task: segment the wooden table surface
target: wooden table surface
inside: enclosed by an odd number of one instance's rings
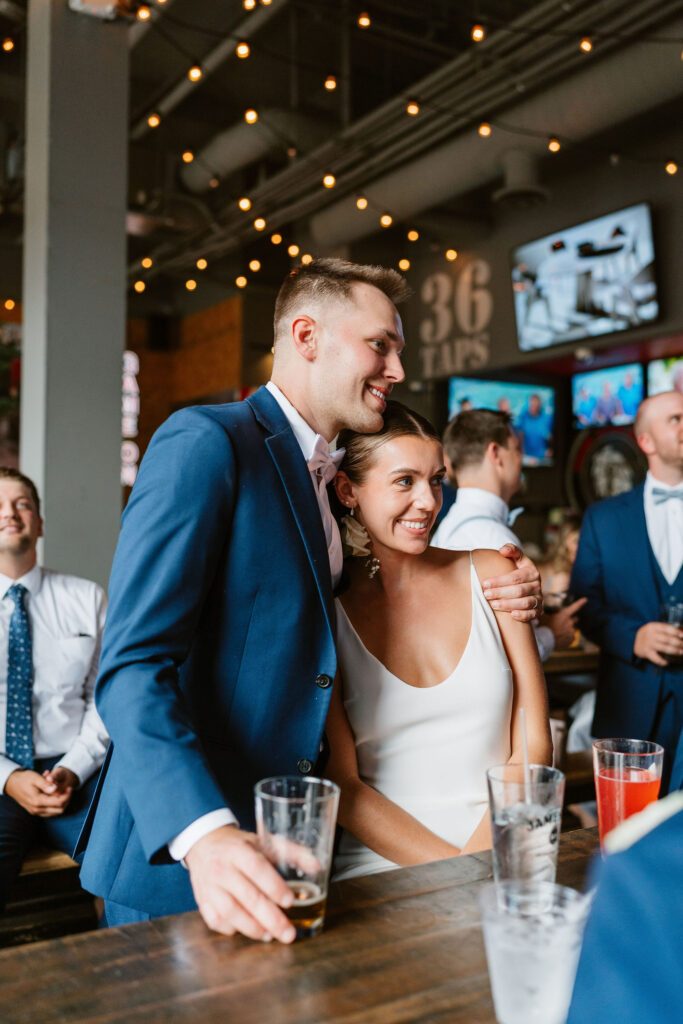
[[[397,1024],[407,1022],[495,1024],[476,900],[478,888],[492,877],[489,852],[347,881],[331,887],[326,929],[320,936],[288,946],[257,944],[239,937],[225,938],[209,931],[195,912],[119,928],[87,933],[0,952],[0,1022],[6,1024],[128,1024],[132,1021],[204,1024],[322,1024]],[[562,833],[557,881],[581,889],[591,855],[597,850],[597,829]]]
[[[573,648],[555,651],[549,656],[543,664],[543,670],[546,675],[563,674],[577,674],[594,672],[598,670],[600,651],[592,645],[591,649]]]

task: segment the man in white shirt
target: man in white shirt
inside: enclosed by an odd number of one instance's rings
[[[38,493],[32,481],[14,469],[0,466],[0,911],[29,847],[37,841],[71,853],[83,822],[109,738],[95,709],[93,696],[106,603],[104,591],[91,581],[43,569],[37,563],[36,546],[42,531]]]
[[[580,615],[581,630],[600,646],[601,654],[593,732],[596,737],[627,736],[658,742],[665,747],[665,764],[661,792],[681,786],[683,773],[683,631],[680,612],[683,608],[683,395],[673,390],[646,399],[639,407],[634,427],[637,442],[647,458],[649,467],[645,483],[631,491],[589,506],[584,519],[570,585],[573,591],[589,598]],[[681,752],[669,780],[677,747]]]
[[[461,412],[447,425],[443,439],[444,451],[449,478],[457,485],[456,500],[436,530],[432,542],[433,546],[458,550],[473,550],[479,548],[499,549],[508,544],[521,548],[521,542],[508,524],[510,518],[509,501],[520,490],[522,478],[522,453],[519,440],[512,428],[510,414],[498,410],[474,409]],[[568,648],[574,640],[577,610],[586,602],[584,598],[551,615],[544,615],[535,633],[541,659],[545,660],[556,649]]]

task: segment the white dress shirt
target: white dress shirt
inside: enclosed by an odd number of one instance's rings
[[[648,535],[653,552],[663,575],[669,584],[673,584],[677,577],[683,564],[683,499],[670,499],[656,504],[652,492],[654,488],[669,491],[683,491],[683,482],[672,486],[657,480],[648,470],[644,488],[644,508]]]
[[[459,487],[455,501],[437,528],[431,542],[433,546],[455,550],[498,549],[510,543],[522,548],[520,540],[507,524],[509,513],[508,504],[497,495],[487,490],[474,487]],[[534,624],[535,636],[541,660],[545,661],[555,648],[555,639],[551,628]]]
[[[22,584],[26,589],[25,603],[31,630],[33,674],[32,698],[34,754],[38,759],[62,755],[58,763],[74,772],[82,784],[101,766],[109,739],[95,707],[93,698],[106,610],[106,598],[103,590],[92,581],[43,569],[37,565],[17,581],[0,572],[0,791],[4,791],[7,777],[20,766],[4,755],[6,730],[7,674],[9,628],[15,602],[6,594],[13,583]]]
[[[172,858],[178,861],[183,860],[194,844],[206,835],[224,825],[238,824],[236,817],[228,808],[220,808],[200,817],[185,829],[168,844],[168,849]],[[325,533],[333,587],[337,585],[341,576],[343,564],[343,553],[339,528],[332,514],[326,489],[318,486],[317,474],[309,470],[317,499]],[[271,381],[266,384],[266,388],[277,402],[287,419],[301,450],[304,459],[307,464],[312,457],[319,437],[274,383]]]

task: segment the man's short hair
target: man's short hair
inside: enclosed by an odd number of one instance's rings
[[[405,280],[396,270],[374,265],[361,265],[337,258],[319,258],[306,265],[300,265],[293,269],[284,280],[276,299],[274,315],[274,336],[276,343],[283,323],[292,315],[303,299],[315,302],[333,300],[348,299],[356,282],[369,284],[379,289],[396,305],[408,298],[412,291]]]
[[[15,468],[6,466],[0,466],[0,479],[8,479],[15,480],[23,484],[30,492],[37,509],[38,514],[40,515],[40,500],[37,489],[33,481],[28,477]]]
[[[487,448],[492,442],[506,447],[513,432],[511,417],[509,413],[497,410],[483,409],[474,409],[460,412],[448,423],[443,436],[444,449],[455,471],[467,466],[478,465],[483,461]]]

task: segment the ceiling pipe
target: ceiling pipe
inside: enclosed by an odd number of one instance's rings
[[[299,153],[306,153],[318,146],[329,136],[329,123],[293,111],[269,109],[261,113],[257,122],[251,125],[242,120],[216,136],[197,154],[192,162],[183,166],[181,172],[181,179],[186,188],[195,193],[202,193],[209,189],[213,178],[222,179],[246,166],[288,146],[294,146]]]
[[[273,0],[269,6],[261,6],[246,16],[226,38],[200,60],[204,80],[227,60],[234,56],[237,42],[246,41],[253,37],[257,31],[288,5],[289,0]],[[185,76],[176,86],[154,105],[154,111],[163,118],[180,104],[185,97],[198,85]],[[137,140],[145,136],[151,129],[148,123],[146,114],[132,127],[131,138]]]
[[[671,52],[658,52],[658,59],[653,60],[652,44],[643,42],[633,44],[590,65],[535,97],[506,109],[501,120],[525,131],[553,134],[579,142],[680,95],[680,44],[672,43]],[[475,129],[460,134],[421,157],[362,188],[372,210],[391,213],[395,221],[401,221],[500,177],[505,151],[510,149],[511,133],[496,129],[494,120],[494,131],[488,139],[480,138]],[[310,222],[312,237],[326,246],[351,243],[379,230],[378,216],[357,210],[354,196],[349,195],[314,215]],[[541,138],[528,138],[524,148],[536,155],[547,154],[547,143]],[[666,26],[666,33],[677,37],[683,33],[683,18]]]

